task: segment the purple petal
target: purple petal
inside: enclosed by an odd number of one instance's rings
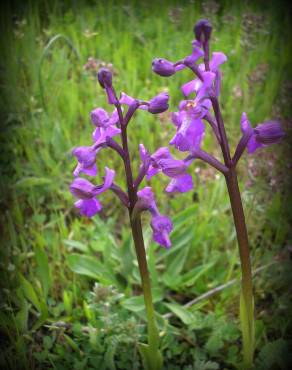
[[[81,166],[82,168],[80,172],[84,173],[85,175],[92,176],[92,177],[97,175],[97,167],[95,163],[91,166],[86,167],[82,167],[82,164]]]
[[[258,148],[264,147],[264,145],[260,143],[257,142],[254,135],[252,135],[248,142],[247,146],[247,150],[249,154],[251,154],[255,152]]]
[[[108,126],[108,127],[104,129],[102,127],[101,129],[97,127],[93,133],[92,135],[93,139],[94,140],[96,145],[99,144],[105,143],[107,137],[113,137],[120,134],[121,132],[121,130],[115,126]]]
[[[105,166],[105,170],[106,174],[104,179],[104,183],[101,185],[95,186],[94,193],[96,195],[100,194],[107,190],[112,185],[114,177],[115,177],[115,171],[110,169],[106,167]]]
[[[170,158],[166,159],[161,159],[158,163],[158,165],[161,169],[164,174],[170,177],[178,177],[182,175],[183,174],[185,174],[187,166],[186,165],[183,161],[174,159],[173,158]]]
[[[121,94],[121,98],[119,100],[120,104],[124,104],[129,106],[133,104],[136,104],[137,101],[138,100],[130,96],[123,92]]]
[[[243,111],[241,118],[240,124],[242,133],[248,133],[248,132],[253,130],[253,129],[249,120],[248,119],[247,114],[244,112]]]
[[[168,147],[161,147],[151,155],[151,157],[154,161],[158,161],[162,159],[172,158]]]
[[[104,109],[100,108],[96,108],[90,113],[92,123],[97,127],[106,127],[109,123],[109,116],[107,112]]]
[[[211,71],[216,72],[221,64],[225,63],[227,60],[227,58],[225,54],[221,52],[214,52],[213,51],[212,56],[210,63],[210,67]]]
[[[160,215],[157,215],[152,218],[151,226],[153,231],[153,237],[154,241],[155,241],[162,246],[168,248],[172,245],[171,244],[169,237],[169,233],[171,232],[173,228],[171,220],[168,217]]]
[[[155,201],[155,198],[153,193],[151,187],[145,187],[143,188],[137,192],[137,195],[140,202],[142,202],[143,206],[144,209],[148,209],[151,213],[152,215],[156,215],[159,214]]]
[[[155,175],[160,172],[161,172],[161,169],[157,167],[155,167],[152,165],[150,165],[147,171],[146,178],[148,181]]]
[[[97,199],[93,198],[91,199],[81,199],[74,203],[75,207],[79,209],[80,210],[80,214],[89,218],[93,216],[97,213],[102,209],[102,207],[100,203]]]
[[[190,81],[183,85],[181,87],[182,92],[185,97],[186,97],[192,93],[196,91],[197,81],[197,79],[193,79],[195,80]]]
[[[82,163],[86,165],[90,165],[94,163],[95,163],[96,157],[96,151],[93,147],[87,146],[83,146],[73,149],[72,154],[77,158],[78,162]]]
[[[195,101],[199,103],[202,99],[208,97],[209,95],[209,90],[211,87],[216,76],[215,73],[211,72],[204,72],[202,73],[203,77],[203,83],[199,90],[198,91]]]
[[[188,174],[186,174],[175,178],[173,178],[166,188],[165,191],[169,193],[182,192],[180,193],[186,192],[192,189],[193,189],[193,183],[192,176]]]
[[[119,121],[119,117],[117,109],[115,109],[112,113],[110,118],[109,119],[109,125],[116,125]]]
[[[198,45],[193,43],[193,49],[192,54],[185,58],[185,61],[186,65],[190,65],[195,63],[198,59],[204,56],[204,52],[203,51]]]

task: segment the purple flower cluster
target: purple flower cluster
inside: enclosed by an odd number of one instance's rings
[[[273,121],[265,122],[260,124],[253,129],[244,112],[241,121],[241,130],[243,135],[238,145],[233,159],[230,158],[228,144],[222,119],[218,103],[218,98],[220,94],[221,82],[221,73],[220,66],[228,60],[223,52],[213,52],[209,61],[209,41],[212,29],[210,23],[206,20],[199,20],[194,28],[194,31],[196,39],[192,42],[192,53],[184,58],[176,62],[172,62],[162,58],[155,58],[152,63],[152,70],[157,74],[163,77],[169,77],[181,70],[188,68],[192,70],[196,77],[190,81],[181,86],[182,93],[187,100],[180,101],[178,112],[172,113],[172,122],[176,128],[176,132],[174,136],[170,141],[170,145],[172,145],[180,151],[189,153],[188,157],[182,162],[189,165],[193,159],[199,158],[210,164],[225,174],[228,172],[228,168],[235,165],[246,147],[247,147],[248,153],[252,153],[259,148],[279,142],[284,133],[279,122]],[[200,148],[205,134],[205,121],[210,125],[219,143],[223,149],[225,163],[223,164]],[[175,180],[178,185],[168,187],[168,191],[177,191],[182,192],[192,189],[190,174],[185,177],[181,176],[179,181]],[[203,58],[203,63],[198,63],[199,58]],[[213,107],[214,114],[209,110]],[[189,98],[194,92],[194,96]]]
[[[137,109],[146,110],[152,114],[162,113],[167,110],[169,97],[167,93],[162,92],[148,101],[136,99],[122,92],[118,99],[112,84],[112,76],[110,71],[103,68],[98,72],[98,81],[105,90],[108,98],[108,103],[116,106],[111,114],[101,108],[94,109],[90,115],[94,130],[92,134],[93,144],[89,146],[82,146],[75,148],[72,152],[77,159],[78,163],[73,173],[75,178],[70,187],[70,191],[77,199],[74,206],[79,209],[81,214],[90,218],[99,212],[103,208],[97,197],[108,189],[112,190],[129,210],[130,216],[137,211],[148,210],[152,216],[151,226],[153,231],[153,239],[159,244],[168,248],[171,244],[168,236],[172,229],[172,224],[169,218],[160,214],[155,203],[154,196],[150,186],[138,191],[139,187],[145,176],[149,181],[152,176],[161,171],[171,178],[171,182],[167,188],[167,192],[175,188],[182,188],[186,186],[182,179],[189,177],[186,173],[187,165],[182,161],[173,159],[168,148],[160,148],[154,154],[150,155],[142,143],[140,147],[141,166],[137,178],[133,180],[130,158],[127,141],[126,130],[130,120]],[[115,171],[106,167],[104,180],[102,185],[95,185],[86,179],[79,177],[81,173],[90,176],[96,176],[98,172],[96,162],[98,152],[104,148],[111,148],[119,154],[124,163],[128,189],[126,193],[118,185],[114,183]],[[125,115],[122,105],[128,106]],[[115,137],[121,137],[120,143],[116,142]],[[191,179],[186,180],[191,184]]]

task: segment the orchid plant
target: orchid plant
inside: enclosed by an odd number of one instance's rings
[[[199,20],[194,27],[195,39],[192,43],[192,54],[174,63],[162,58],[155,58],[152,63],[152,70],[157,74],[163,77],[168,77],[183,69],[188,68],[194,73],[195,78],[183,85],[181,89],[185,99],[180,102],[178,112],[172,113],[172,121],[176,129],[176,133],[169,143],[182,152],[186,152],[187,156],[183,161],[187,167],[196,159],[200,159],[212,166],[224,175],[229,195],[238,242],[241,265],[242,279],[240,301],[240,317],[242,332],[244,370],[252,369],[254,350],[254,306],[251,265],[247,229],[238,182],[236,169],[238,162],[246,148],[249,153],[254,153],[257,149],[279,142],[284,134],[279,121],[270,121],[259,124],[253,128],[246,114],[242,112],[241,123],[241,130],[242,134],[233,156],[231,154],[219,103],[221,80],[220,66],[228,60],[223,52],[213,52],[210,60],[209,53],[209,42],[212,30],[211,24],[206,20]],[[221,149],[224,161],[222,162],[201,149],[202,141],[205,134],[205,122],[210,125]],[[189,174],[184,174],[169,191],[174,192],[183,192],[192,189],[192,181]],[[196,62],[202,57],[204,62],[200,64]],[[191,93],[195,93],[195,97],[190,97]]]
[[[77,159],[78,163],[73,173],[75,177],[70,186],[70,191],[77,199],[75,206],[83,216],[92,217],[101,210],[102,206],[98,198],[104,191],[111,190],[128,210],[131,229],[141,277],[147,319],[148,333],[148,344],[141,343],[139,347],[145,369],[158,370],[162,368],[162,356],[159,350],[159,338],[152,301],[151,284],[148,270],[141,223],[141,212],[148,210],[151,215],[151,225],[154,241],[168,249],[171,245],[169,234],[173,227],[170,219],[160,213],[157,207],[154,194],[150,186],[139,189],[144,177],[149,179],[158,172],[162,172],[170,178],[170,182],[168,186],[168,191],[173,191],[179,181],[183,184],[181,190],[187,190],[184,184],[190,176],[186,174],[187,166],[184,161],[174,159],[166,146],[161,148],[151,155],[144,146],[140,143],[139,150],[141,162],[138,174],[134,178],[131,157],[129,152],[127,131],[131,120],[137,109],[145,110],[152,114],[157,114],[167,110],[169,97],[167,93],[161,93],[149,101],[145,101],[134,98],[122,92],[118,98],[112,83],[112,75],[110,70],[102,68],[98,74],[98,80],[101,86],[106,92],[109,104],[115,107],[111,114],[101,108],[94,109],[91,113],[91,119],[94,129],[92,136],[93,145],[77,147],[73,150],[73,154]],[[102,185],[96,185],[80,175],[82,174],[93,177],[98,173],[96,162],[99,151],[106,148],[114,150],[123,162],[127,188],[125,192],[115,181],[115,171],[106,167]],[[127,107],[124,113],[123,105]],[[120,143],[115,139],[120,137]]]

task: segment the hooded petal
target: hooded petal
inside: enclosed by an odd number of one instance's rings
[[[152,63],[152,70],[157,74],[161,76],[166,77],[173,75],[176,71],[173,63],[163,58],[155,58]]]
[[[147,186],[137,192],[138,199],[139,199],[144,209],[148,209],[152,215],[155,215],[159,213],[155,202],[155,198],[153,193],[151,187]]]
[[[169,96],[167,93],[163,92],[164,93],[161,93],[156,96],[149,101],[148,111],[153,114],[156,114],[161,113],[167,110],[169,106],[168,104]]]
[[[78,147],[73,150],[72,153],[77,159],[78,160],[78,164],[73,173],[75,175],[73,176],[78,176],[82,172],[86,174],[91,176],[95,176],[97,172],[97,168],[95,163],[96,159],[96,154],[98,150],[94,149],[94,147],[90,147],[85,146],[81,147]]]
[[[97,127],[107,127],[109,123],[109,116],[107,112],[104,109],[100,108],[96,108],[90,113],[92,123]]]
[[[283,138],[284,134],[284,132],[279,121],[268,121],[257,125],[255,129],[254,130],[256,141],[262,144],[269,145],[276,143],[278,143]]]
[[[94,197],[94,192],[95,186],[89,181],[83,178],[75,178],[71,184],[70,186],[70,190],[73,195],[77,198],[82,199],[89,199],[93,197]]]
[[[151,226],[153,231],[153,238],[158,244],[167,248],[171,247],[171,243],[169,237],[169,233],[172,231],[173,227],[171,220],[167,217],[162,215],[157,215],[152,218]]]
[[[186,171],[187,166],[186,165],[183,161],[174,159],[173,158],[169,158],[167,159],[162,159],[158,161],[158,165],[161,169],[163,173],[169,177],[178,177],[185,173]]]

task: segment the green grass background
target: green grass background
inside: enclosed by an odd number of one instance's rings
[[[281,119],[287,134],[282,144],[243,158],[239,170],[241,186],[251,243],[253,269],[265,268],[255,275],[256,321],[256,369],[286,369],[290,361],[291,335],[291,303],[288,291],[291,285],[291,255],[289,174],[290,170],[289,133],[291,125],[291,20],[289,8],[274,2],[176,1],[125,2],[109,1],[46,1],[2,4],[1,17],[1,195],[1,309],[0,321],[2,350],[0,364],[5,369],[136,369],[141,367],[136,343],[145,339],[145,326],[139,279],[126,212],[111,194],[102,195],[103,211],[92,220],[81,218],[73,207],[73,198],[68,190],[75,162],[71,155],[72,147],[90,144],[92,127],[89,117],[90,110],[100,106],[107,109],[106,98],[93,73],[83,68],[89,57],[113,64],[115,89],[146,100],[165,89],[170,93],[170,111],[175,111],[181,98],[180,86],[191,78],[190,71],[183,71],[166,80],[152,73],[151,62],[154,56],[177,60],[190,53],[193,24],[202,16],[209,19],[214,26],[211,51],[224,51],[229,60],[222,66],[223,78],[221,104],[227,132],[233,151],[240,136],[239,122],[242,111],[247,113],[253,125],[270,118]],[[163,192],[168,180],[158,175],[152,182],[161,211],[170,215],[174,221],[173,246],[168,252],[152,243],[148,216],[144,217],[144,231],[166,369],[235,369],[241,367],[240,338],[238,318],[239,284],[234,284],[188,308],[182,306],[218,286],[240,277],[238,253],[224,179],[198,161],[190,168],[196,184],[193,192],[170,197]],[[152,152],[168,143],[174,132],[167,113],[155,117],[142,111],[136,115],[129,128],[130,148],[136,172],[139,165],[138,144],[142,142]],[[104,150],[98,158],[100,173],[105,165],[115,169],[120,186],[124,185],[122,165],[117,157]],[[220,154],[211,133],[207,132],[203,148],[219,158]]]

